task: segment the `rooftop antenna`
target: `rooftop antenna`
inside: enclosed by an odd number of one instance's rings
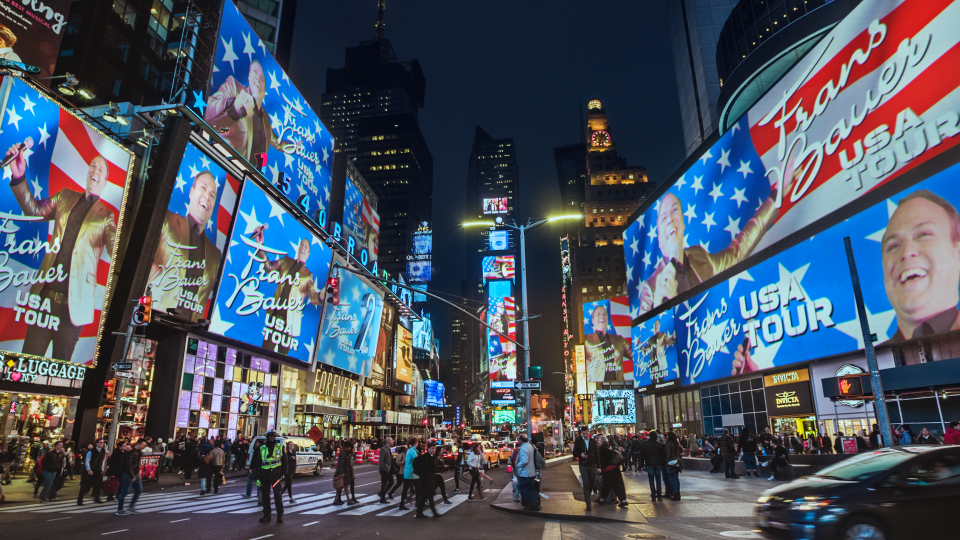
[[[376,40],[382,40],[384,36],[385,14],[384,16],[385,6],[385,0],[378,0],[378,16],[376,24]]]

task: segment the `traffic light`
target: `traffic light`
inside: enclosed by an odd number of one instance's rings
[[[152,314],[152,296],[143,296],[139,298],[138,305],[135,310],[133,316],[133,324],[140,326],[148,324],[151,320]]]
[[[340,281],[338,277],[330,276],[327,281],[327,295],[326,302],[331,305],[337,306],[339,305],[340,287]]]

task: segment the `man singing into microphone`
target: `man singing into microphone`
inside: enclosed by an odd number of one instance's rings
[[[13,158],[9,164],[12,176],[10,187],[25,215],[36,216],[55,223],[51,246],[58,238],[60,247],[56,252],[47,252],[39,268],[39,275],[46,275],[49,269],[62,278],[49,283],[35,283],[29,294],[41,296],[41,306],[46,299],[51,301],[50,324],[45,328],[28,325],[22,353],[71,360],[83,327],[94,321],[98,263],[105,250],[112,255],[117,231],[114,215],[99,199],[107,183],[109,171],[107,161],[101,156],[94,157],[88,165],[83,192],[64,189],[43,200],[33,199],[25,178],[26,159],[22,152],[24,145],[11,146],[6,155]],[[52,355],[47,354],[48,347],[52,342]]]

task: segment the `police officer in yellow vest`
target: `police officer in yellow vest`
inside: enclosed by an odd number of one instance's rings
[[[282,486],[280,481],[286,473],[286,460],[284,454],[283,444],[277,442],[275,431],[271,430],[266,433],[266,443],[259,447],[259,451],[252,456],[251,467],[255,472],[263,506],[263,517],[259,520],[265,523],[271,521],[270,491],[273,491],[277,514],[277,522],[281,524],[284,510],[282,500]]]

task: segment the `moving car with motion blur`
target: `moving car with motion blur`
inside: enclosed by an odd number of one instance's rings
[[[498,448],[500,461],[505,462],[509,461],[510,457],[512,456],[513,452],[521,443],[517,442],[506,442],[500,444]]]
[[[500,457],[499,450],[490,441],[464,441],[463,446],[464,452],[471,452],[474,444],[480,444],[484,455],[491,467],[499,467],[500,463]]]
[[[802,539],[882,540],[920,538],[946,538],[942,533],[956,531],[956,513],[960,506],[960,446],[907,446],[886,448],[852,457],[809,476],[776,487],[763,493],[756,507],[759,529],[769,538]]]

